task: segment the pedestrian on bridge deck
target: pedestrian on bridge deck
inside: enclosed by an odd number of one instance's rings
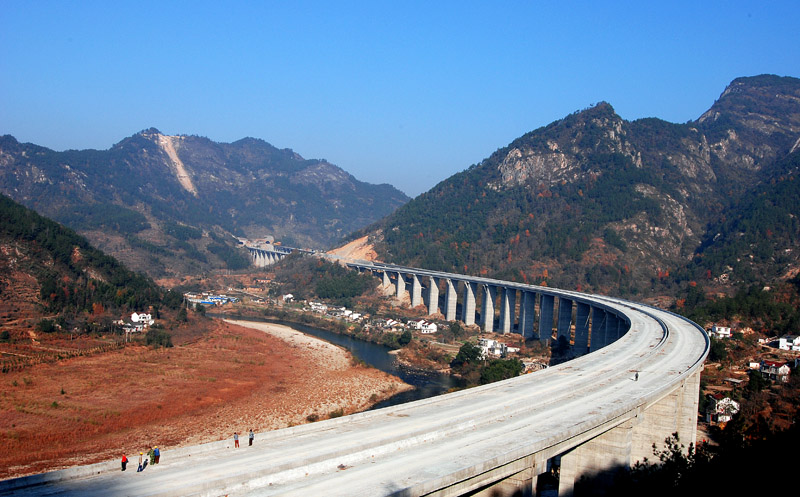
[[[252,429],[250,429],[249,432],[249,446],[251,446],[253,445],[254,437],[254,433]]]
[[[160,459],[160,451],[157,445],[154,448],[154,464],[158,464]]]
[[[239,437],[237,432],[234,433],[234,438],[235,448],[239,448]]]
[[[138,467],[137,472],[139,472],[143,471],[144,467],[143,466],[143,452],[140,452],[139,460],[138,463]]]
[[[121,465],[121,471],[125,471],[127,466],[128,460],[125,454],[123,452],[122,456]]]

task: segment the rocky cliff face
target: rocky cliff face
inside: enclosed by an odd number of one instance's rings
[[[106,151],[92,150],[57,152],[30,144],[20,144],[11,136],[0,137],[0,191],[44,214],[78,229],[100,247],[119,257],[134,268],[146,270],[155,275],[201,270],[226,264],[218,255],[231,249],[229,234],[251,237],[271,235],[289,245],[324,249],[346,234],[386,215],[409,199],[390,185],[372,185],[361,182],[335,165],[320,160],[307,160],[289,149],[278,149],[262,140],[248,138],[232,143],[218,143],[198,136],[167,136],[151,128],[123,140]]]
[[[742,213],[742,201],[758,190],[767,195],[776,162],[786,158],[800,144],[800,79],[762,76],[734,80],[714,105],[695,122],[675,125],[655,118],[626,122],[606,102],[577,113],[520,137],[479,164],[439,184],[378,224],[374,236],[379,258],[402,264],[417,264],[432,268],[467,272],[616,293],[652,292],[710,272],[702,263],[704,247],[711,245],[708,229]],[[790,235],[775,244],[774,251],[796,239]]]

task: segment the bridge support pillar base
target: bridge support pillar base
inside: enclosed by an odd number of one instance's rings
[[[616,472],[629,470],[631,463],[631,452],[633,436],[633,421],[628,421],[575,448],[561,456],[561,462],[558,492],[558,497],[573,496],[579,496],[583,494],[596,494],[597,490],[609,486],[613,481]]]

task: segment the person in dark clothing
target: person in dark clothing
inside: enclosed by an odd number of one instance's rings
[[[249,446],[251,446],[253,445],[254,437],[254,433],[251,428],[249,432]]]
[[[154,448],[154,464],[158,464],[160,459],[160,451],[157,445]]]

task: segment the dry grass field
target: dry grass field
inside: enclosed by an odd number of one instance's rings
[[[0,479],[116,458],[124,452],[130,456],[154,444],[168,451],[172,447],[223,439],[252,428],[259,432],[328,417],[332,413],[358,411],[409,386],[384,373],[355,364],[346,352],[321,341],[300,339],[281,329],[278,337],[267,332],[268,325],[255,329],[207,319],[208,330],[191,340],[178,340],[174,348],[154,349],[138,345],[36,365],[0,375]]]

